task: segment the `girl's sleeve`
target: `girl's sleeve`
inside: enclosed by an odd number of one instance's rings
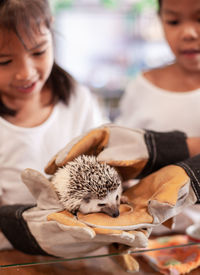
[[[109,122],[110,122],[108,116],[105,115],[106,109],[104,112],[104,105],[100,106],[100,103],[98,102],[98,98],[93,94],[92,93],[90,94],[91,98],[91,104],[89,104],[88,109],[88,116],[87,120],[89,123],[88,128],[93,128]]]
[[[129,81],[122,97],[119,104],[119,114],[117,118],[115,119],[115,123],[120,125],[130,127],[128,124],[130,120],[130,117],[133,117],[137,106],[138,88],[138,84],[136,79],[133,79]],[[133,126],[135,125],[130,125]]]
[[[110,122],[108,117],[105,115],[104,106],[100,106],[100,104],[97,96],[93,94],[90,90],[85,87],[80,87],[79,92],[80,97],[79,95],[78,103],[76,108],[79,108],[79,113],[81,114],[81,118],[79,115],[80,127],[83,133],[84,132],[90,130],[90,129],[98,127],[103,124],[108,123]]]

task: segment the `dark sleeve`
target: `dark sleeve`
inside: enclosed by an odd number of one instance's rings
[[[34,206],[32,205],[8,205],[4,206],[0,206],[0,228],[3,233],[13,246],[16,249],[28,254],[41,255],[52,256],[48,254],[38,245],[38,244],[36,240],[29,230],[28,226],[22,215],[24,211],[28,210],[30,208]]]
[[[170,164],[174,164],[185,159],[189,158],[189,152],[186,140],[187,138],[186,134],[182,132],[178,131],[164,132],[162,133],[149,130],[146,130],[145,136],[145,140],[147,148],[149,155],[149,159],[147,164],[141,173],[138,177],[139,178],[146,176],[155,171],[165,166]]]
[[[175,165],[177,165],[183,168],[186,172],[190,178],[191,180],[191,185],[195,194],[197,198],[197,203],[200,203],[200,154],[198,155],[197,155],[184,161],[180,162]]]

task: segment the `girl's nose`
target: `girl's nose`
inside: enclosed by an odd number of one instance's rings
[[[194,40],[198,39],[199,35],[199,32],[198,32],[196,27],[192,25],[186,25],[188,26],[184,26],[183,30],[182,28],[181,36],[183,40],[188,41]]]
[[[32,78],[34,74],[34,69],[33,65],[30,61],[26,60],[21,60],[20,64],[18,66],[16,76],[16,80],[26,81]]]

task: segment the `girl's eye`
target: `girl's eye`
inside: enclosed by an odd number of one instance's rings
[[[179,23],[179,21],[177,20],[167,20],[166,23],[170,25],[178,25]]]
[[[0,66],[5,66],[12,62],[12,60],[5,60],[7,61],[0,62]]]
[[[33,53],[34,56],[39,56],[45,53],[46,51],[47,50],[42,50],[44,51],[41,51]]]
[[[8,61],[0,62],[0,66],[5,66],[12,62],[12,60],[6,60]]]
[[[107,204],[103,203],[99,203],[98,205],[99,207],[103,207]]]

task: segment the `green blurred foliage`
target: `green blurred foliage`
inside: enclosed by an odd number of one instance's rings
[[[66,9],[71,8],[73,5],[74,0],[49,0],[50,4],[52,8],[53,12],[55,12]]]
[[[136,4],[135,2],[133,9],[134,7],[135,12],[140,14],[141,13],[146,9],[149,8],[153,8],[157,9],[158,7],[158,1],[156,0],[142,0],[138,1]]]
[[[118,7],[118,6],[121,1],[119,0],[102,0],[100,1],[103,5],[104,6],[109,8]]]
[[[137,2],[133,3],[132,11],[135,13],[139,14],[143,12],[146,8],[153,8],[157,9],[157,0],[140,0]],[[78,4],[78,0],[49,0],[52,8],[54,12],[60,11],[60,10],[72,8],[74,3]],[[123,2],[126,2],[123,0],[99,0],[99,2],[103,7],[111,9],[112,8],[116,8],[122,6],[123,6]]]

